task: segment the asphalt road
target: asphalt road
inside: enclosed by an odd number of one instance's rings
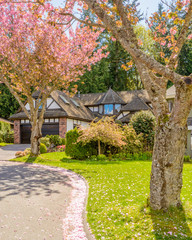
[[[12,144],[14,145],[9,145],[2,147],[0,147],[0,160],[8,160],[14,158],[15,158],[15,153],[18,151],[23,151],[27,148],[30,148],[30,145],[28,144]]]
[[[63,219],[65,216],[72,188],[68,177],[63,174],[53,171],[30,165],[5,161],[0,161],[0,240],[13,240],[17,239],[22,240],[63,240]]]

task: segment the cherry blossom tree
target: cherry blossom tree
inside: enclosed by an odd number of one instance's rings
[[[44,114],[46,106],[46,98],[56,89],[61,88],[67,91],[70,83],[78,80],[79,76],[83,74],[86,69],[90,69],[91,65],[98,61],[105,56],[100,48],[94,49],[98,46],[96,41],[101,31],[95,31],[88,26],[81,26],[77,25],[72,27],[71,23],[66,16],[59,18],[67,24],[60,24],[58,17],[57,10],[51,4],[47,3],[43,5],[40,4],[15,1],[1,1],[0,4],[1,9],[0,14],[0,81],[4,83],[15,97],[32,125],[31,144],[32,155],[39,155],[39,141],[42,135],[41,130],[44,119]],[[23,101],[23,96],[25,96],[30,107],[30,111],[27,110]],[[33,93],[38,90],[38,95],[37,99],[33,99]]]
[[[133,26],[139,21],[135,16],[136,8],[132,8],[128,0],[115,0],[111,1],[105,0],[90,0],[74,1],[70,0],[66,5],[61,12],[63,11],[67,14],[66,8],[75,2],[86,9],[89,8],[97,15],[98,21],[93,23],[88,19],[82,20],[77,18],[75,14],[70,11],[68,15],[71,19],[80,21],[85,24],[97,27],[106,28],[121,44],[131,55],[134,61],[141,78],[144,86],[148,93],[152,103],[153,109],[156,119],[156,130],[154,147],[150,187],[150,204],[153,209],[166,209],[171,206],[181,206],[181,201],[180,196],[182,185],[183,155],[184,157],[187,128],[187,119],[192,106],[192,74],[188,76],[183,76],[175,72],[175,68],[179,54],[185,42],[192,37],[190,30],[192,19],[192,0],[176,0],[177,11],[169,10],[166,14],[173,22],[173,26],[170,30],[168,37],[162,32],[161,40],[158,36],[159,31],[167,31],[160,25],[156,30],[157,38],[154,40],[159,41],[161,46],[167,45],[170,48],[171,54],[166,60],[166,65],[162,64],[153,58],[149,53],[142,51],[141,44],[134,31]],[[176,94],[172,111],[169,113],[168,103],[166,99],[166,94],[167,84],[169,80],[175,85],[176,90]],[[185,13],[182,21],[179,20],[178,13],[182,11]],[[176,25],[179,24],[179,29]]]

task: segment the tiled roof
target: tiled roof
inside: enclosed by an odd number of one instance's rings
[[[135,96],[131,96],[133,97],[131,98],[129,103],[128,103],[124,106],[121,108],[121,112],[124,111],[137,111],[144,110],[148,110],[149,108],[145,102],[136,95]]]
[[[54,91],[51,95],[55,101],[59,104],[66,113],[66,116],[79,119],[83,119],[86,120],[91,121],[95,118],[93,113],[88,108],[84,106],[80,99],[77,97],[73,97],[72,99],[76,101],[77,105],[75,105],[75,104],[68,95],[60,91]],[[60,95],[65,97],[69,103],[70,104],[64,103],[64,102],[60,97]],[[79,107],[77,106],[78,104],[79,106]]]
[[[44,117],[45,118],[54,118],[65,117],[67,116],[65,111],[61,110],[57,109],[59,110],[49,110],[45,112]],[[24,112],[22,111],[20,112],[19,112],[15,114],[14,114],[9,118],[14,120],[19,119],[26,119],[28,118]]]
[[[129,91],[114,92],[111,88],[105,93],[99,93],[81,94],[80,97],[74,96],[76,97],[71,98],[63,92],[58,90],[51,93],[51,96],[62,109],[46,110],[45,114],[45,118],[50,118],[65,117],[87,121],[91,121],[97,117],[97,119],[102,118],[102,115],[98,113],[94,113],[88,108],[85,106],[95,106],[101,104],[123,104],[123,108],[120,110],[127,111],[132,111],[132,112],[141,110],[145,110],[149,109],[146,103],[150,102],[147,92],[145,90]],[[13,120],[16,119],[25,119],[27,118],[24,112],[20,109],[18,113],[14,114],[9,118]],[[34,97],[38,97],[39,93],[38,91],[33,94]]]
[[[87,108],[83,105],[79,98],[75,97],[72,99],[75,100],[77,102],[77,106],[71,99],[68,95],[62,92],[57,90],[58,91],[54,91],[51,93],[51,97],[60,105],[61,109],[47,110],[46,111],[44,117],[47,118],[67,117],[70,118],[79,119],[87,121],[92,121],[95,117],[93,113]],[[22,111],[12,115],[10,118],[11,119],[25,119],[27,118],[25,113]],[[60,97],[60,96],[64,96],[68,103],[65,103]],[[37,91],[34,95],[37,96],[39,96],[38,95]]]
[[[119,95],[110,88],[101,98],[97,103],[98,105],[101,104],[125,104],[125,103]]]
[[[149,103],[150,101],[148,94],[146,90],[125,91],[114,92],[113,90],[112,90],[116,95],[115,99],[118,101],[118,100],[125,104],[127,103],[136,95],[141,98],[144,102]],[[106,93],[90,93],[88,94],[80,94],[80,99],[85,106],[93,106],[98,104],[99,103],[103,103],[102,101],[104,100],[104,96],[106,96]],[[105,102],[107,99],[106,97]],[[116,99],[117,98],[119,99]]]

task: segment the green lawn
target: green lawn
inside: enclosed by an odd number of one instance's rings
[[[35,159],[28,159],[28,157],[17,158],[16,161],[32,162],[42,164],[61,167],[71,170],[85,177],[89,185],[89,196],[87,208],[88,212],[88,221],[97,239],[110,239],[114,240],[137,239],[192,239],[191,229],[192,231],[192,164],[184,164],[184,184],[182,194],[183,209],[172,209],[165,213],[152,211],[147,205],[147,198],[149,194],[149,186],[151,162],[147,161],[102,161],[98,162],[90,161],[75,161],[70,159],[63,153],[46,153]]]
[[[6,143],[2,142],[1,144],[0,142],[0,147],[5,147],[3,146],[14,144],[12,143]]]

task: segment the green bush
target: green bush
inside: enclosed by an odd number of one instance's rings
[[[40,139],[40,143],[46,144],[45,145],[48,149],[50,146],[50,141],[48,137],[43,137]]]
[[[0,143],[4,142],[3,141],[3,138],[1,136],[0,138]]]
[[[92,155],[90,158],[91,161],[97,161],[97,156],[96,155]]]
[[[65,145],[65,139],[60,137],[59,135],[46,135],[46,138],[49,138],[50,145],[51,144],[55,145],[53,146]]]
[[[1,142],[9,143],[13,143],[14,141],[14,133],[15,132],[11,131],[11,125],[8,123],[4,122],[0,122],[0,134]]]
[[[191,162],[192,159],[191,158],[189,155],[185,155],[184,158],[184,162]]]
[[[45,144],[41,143],[40,144],[40,152],[41,154],[46,153],[47,153],[47,148]]]
[[[123,148],[123,152],[127,153],[126,154],[130,153],[131,154],[137,153],[142,151],[143,146],[142,141],[143,143],[143,139],[141,134],[137,134],[135,130],[132,126],[127,126],[126,124],[123,128],[124,142],[125,140],[126,144]]]
[[[66,144],[65,138],[61,138],[61,145],[65,145],[65,142]]]
[[[4,133],[3,136],[3,141],[6,143],[13,143],[14,141],[14,132],[11,131],[11,132],[8,131]]]
[[[151,150],[153,149],[154,139],[155,122],[155,118],[151,111],[139,111],[141,112],[137,112],[132,116],[130,120],[130,124],[135,130],[137,134],[138,134],[142,133],[143,137],[143,144],[144,150]]]
[[[107,157],[103,154],[101,154],[97,156],[97,160],[101,161],[106,160],[107,160]]]
[[[75,159],[84,159],[97,154],[97,146],[96,142],[92,142],[85,144],[84,144],[81,142],[77,142],[77,140],[80,134],[77,128],[71,130],[66,133],[66,142],[65,146],[66,146],[65,150],[66,154],[70,156]]]
[[[9,123],[3,122],[0,121],[0,131],[2,132],[6,132],[11,130],[11,125]]]

